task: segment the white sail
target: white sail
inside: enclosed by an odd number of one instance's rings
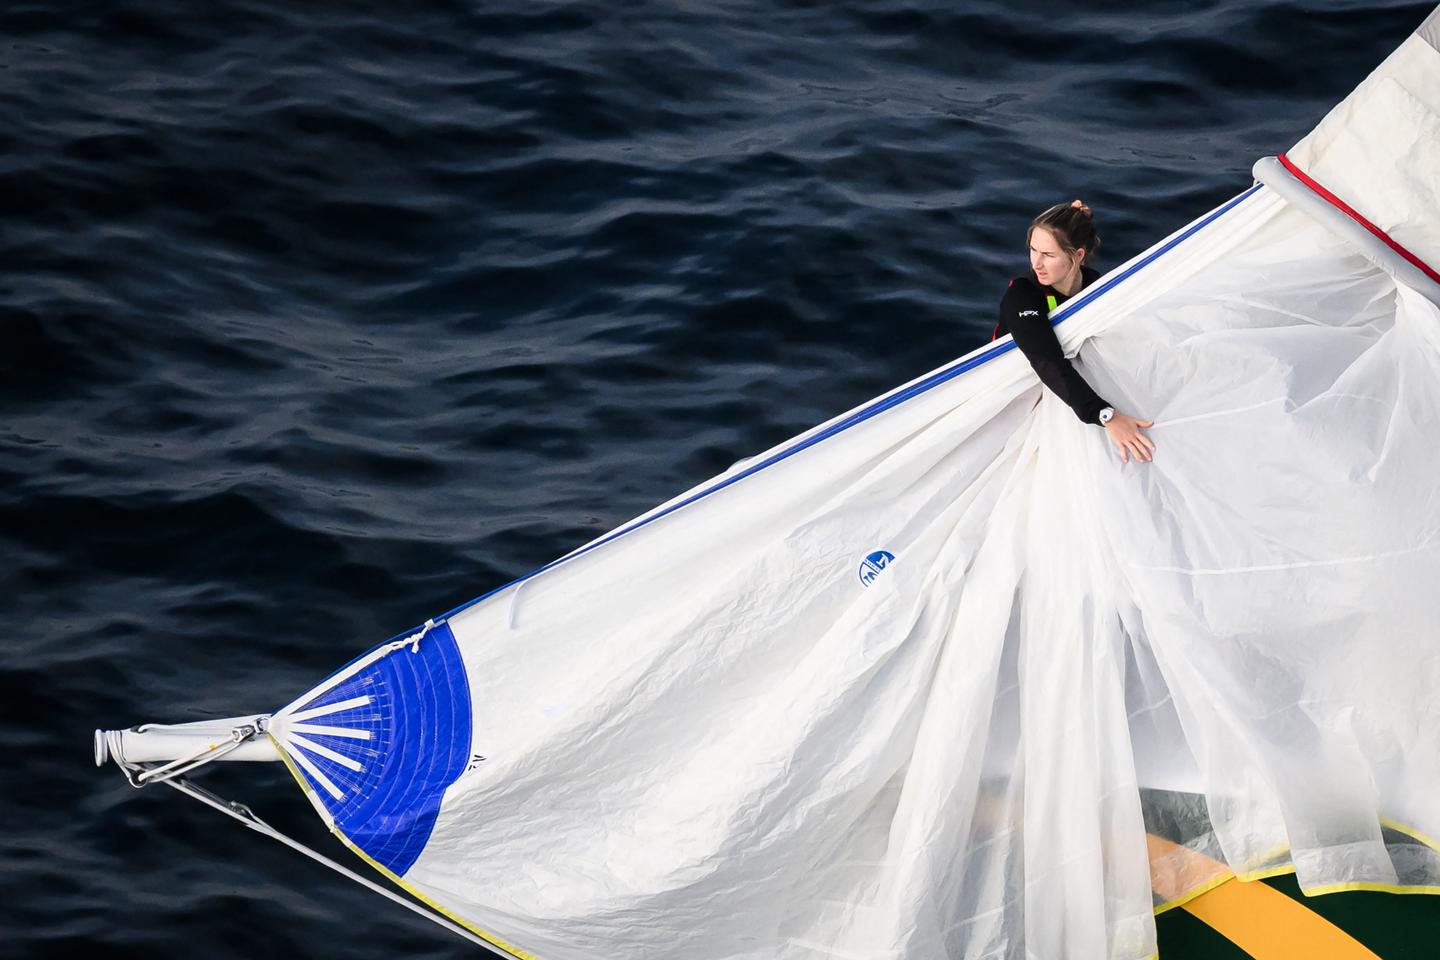
[[[1440,892],[1440,458],[1440,315],[1431,267],[1440,256],[1440,19],[1436,14],[1289,154],[1274,184],[1259,183],[1109,274],[1055,313],[1057,335],[1088,381],[1123,412],[1153,420],[1154,463],[1122,463],[1101,429],[1083,424],[1041,383],[1007,337],[738,465],[554,563],[360,659],[270,718],[270,735],[324,817],[366,859],[447,914],[517,955],[552,960],[679,957],[695,960],[1143,959],[1155,953],[1154,913],[1223,874],[1251,878],[1293,869],[1306,893],[1362,888]]]

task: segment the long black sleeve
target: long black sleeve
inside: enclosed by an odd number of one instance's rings
[[[1019,350],[1025,355],[1043,383],[1073,410],[1083,423],[1099,424],[1098,413],[1109,404],[1094,391],[1064,355],[1059,340],[1049,319],[1045,302],[1038,286],[1016,282],[1008,288],[1001,304],[1000,329],[1007,329]]]

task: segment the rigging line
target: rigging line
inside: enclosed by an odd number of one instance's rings
[[[250,829],[276,840],[448,930],[486,949],[492,956],[508,960],[521,959],[445,917],[439,915],[327,857],[275,829],[264,821],[244,804],[226,800],[184,778],[175,778],[159,781],[239,821]],[[140,768],[125,765],[133,780],[132,771]]]
[[[258,718],[252,723],[243,724],[232,729],[229,738],[210,743],[194,752],[158,766],[146,768],[135,776],[139,783],[165,782],[220,758],[235,750],[264,730],[266,722],[265,718]]]
[[[298,709],[317,700],[376,661],[398,650],[408,647],[411,653],[419,653],[421,641],[433,630],[445,623],[445,617],[427,619],[424,624],[397,636],[357,656],[322,680],[320,684],[308,690],[301,698],[285,706],[274,715],[277,720],[287,722],[311,720],[357,706],[367,705],[370,701],[368,695],[304,710]]]

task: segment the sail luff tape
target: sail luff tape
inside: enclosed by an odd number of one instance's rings
[[[879,396],[799,434],[766,454],[744,459],[749,465],[735,473],[728,472],[663,504],[564,555],[449,610],[441,616],[444,622],[513,587],[517,587],[561,564],[587,554],[672,513],[755,474],[822,441],[855,426],[1016,348],[1012,340],[988,343],[955,360],[896,387]],[[1144,251],[1059,306],[1062,318],[1052,318],[1052,325],[1085,307],[1263,190],[1260,185],[1254,185]],[[507,622],[512,630],[515,626],[517,596],[511,596]]]
[[[1440,305],[1440,281],[1431,267],[1367,220],[1338,198],[1329,199],[1319,191],[1320,185],[1312,180],[1310,184],[1304,183],[1283,157],[1265,157],[1253,164],[1252,175],[1292,205],[1346,241],[1377,266],[1430,301]]]

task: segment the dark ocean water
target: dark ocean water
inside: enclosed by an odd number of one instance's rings
[[[0,957],[450,957],[471,953],[462,942],[163,786],[137,791],[91,761],[91,729],[271,711],[380,639],[525,573],[746,457],[986,342],[1005,278],[1024,270],[1023,229],[1043,206],[1080,195],[1096,209],[1104,239],[1100,267],[1113,265],[1248,186],[1251,162],[1290,147],[1424,18],[1429,2],[1147,2],[1124,4],[864,2],[347,4],[130,2],[49,4],[19,1],[0,8],[0,577],[4,856],[0,863]],[[207,768],[199,780],[345,860],[278,763]]]

